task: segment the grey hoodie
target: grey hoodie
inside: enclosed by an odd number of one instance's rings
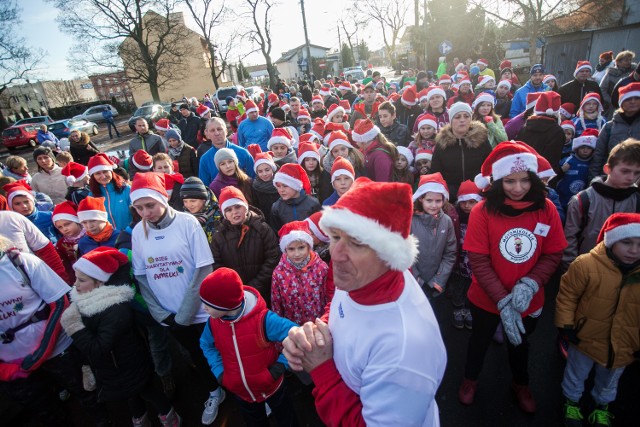
[[[419,254],[412,268],[412,272],[420,284],[424,287],[423,283],[433,289],[436,284],[444,290],[456,259],[457,249],[457,242],[453,223],[450,217],[441,210],[437,217],[424,213],[417,213],[412,216],[411,232],[419,241]]]

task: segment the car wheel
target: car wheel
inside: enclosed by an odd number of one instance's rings
[[[33,148],[36,147],[37,144],[35,140],[31,139],[30,141],[29,139],[28,145]]]
[[[99,127],[95,126],[92,129],[92,134],[94,135],[98,135],[98,128]]]

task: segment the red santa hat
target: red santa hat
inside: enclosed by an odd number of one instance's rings
[[[449,192],[448,187],[440,172],[432,174],[422,175],[420,178],[419,184],[417,189],[413,196],[413,200],[414,202],[424,195],[428,192],[434,192],[442,194],[447,201],[449,198]]]
[[[397,93],[393,92],[395,93],[390,94],[389,97],[389,101],[391,101],[393,103],[398,102],[396,101],[402,97]]]
[[[559,111],[560,114],[566,117],[570,118],[574,116],[575,112],[575,107],[573,103],[568,102],[566,103],[561,104]]]
[[[310,182],[305,170],[298,164],[287,163],[283,165],[275,175],[273,181],[274,184],[279,183],[283,184],[293,189],[297,192],[304,190],[306,194],[311,194],[311,187]]]
[[[116,166],[109,158],[105,153],[98,153],[90,158],[88,164],[88,172],[90,176],[97,172],[102,171],[112,171]]]
[[[405,157],[407,161],[409,166],[411,166],[413,162],[414,158],[413,154],[409,148],[402,146],[398,146],[397,148],[398,154],[399,154]]]
[[[151,172],[147,172],[145,173],[136,173],[132,182],[130,194],[131,203],[133,203],[140,198],[149,197],[161,203],[166,206],[168,206],[168,195],[165,188],[164,176]]]
[[[560,125],[562,129],[568,129],[572,130],[574,134],[576,130],[575,125],[572,120],[563,120]]]
[[[171,197],[174,188],[176,184],[180,184],[180,185],[184,184],[184,177],[182,174],[175,172],[177,173],[169,174],[163,173],[165,185],[165,189],[169,197]]]
[[[603,108],[601,100],[601,99],[599,94],[595,92],[592,92],[585,94],[580,104],[577,114],[579,116],[583,109],[584,105],[588,102],[593,101],[597,103],[598,105],[598,112],[602,114]]]
[[[310,230],[316,238],[322,242],[327,243],[330,241],[329,237],[322,231],[319,225],[319,222],[322,216],[322,212],[318,211],[313,214],[304,220],[304,221],[308,223]]]
[[[426,101],[428,101],[428,96],[429,88],[424,88],[417,94],[418,100],[419,102]]]
[[[300,119],[306,119],[310,121],[312,120],[309,112],[306,108],[302,107],[300,107],[299,112],[297,117],[298,121]]]
[[[279,246],[282,253],[286,253],[287,246],[296,241],[302,241],[310,246],[310,248],[313,248],[313,237],[312,237],[308,222],[304,221],[292,221],[282,226],[278,233],[280,240]]]
[[[65,180],[67,186],[71,186],[78,181],[79,181],[88,176],[88,168],[85,166],[75,162],[70,162],[62,169],[61,174],[66,177]]]
[[[433,151],[429,149],[418,149],[416,153],[414,161],[417,163],[420,159],[421,160],[425,159],[431,161],[433,156]]]
[[[483,65],[488,68],[489,62],[487,59],[481,58],[476,61],[477,65]]]
[[[331,94],[331,85],[330,85],[326,83],[322,85],[320,91],[319,89],[319,94],[323,96],[330,96]]]
[[[457,82],[457,86],[459,87],[463,85],[464,84],[471,84],[471,82],[470,78],[466,72],[460,72],[459,74],[458,72],[459,78],[459,79]]]
[[[482,92],[478,94],[478,95],[475,99],[472,104],[472,108],[474,109],[482,103],[485,102],[491,103],[492,107],[495,106],[496,101],[495,97],[491,94],[486,92]]]
[[[66,220],[71,221],[77,223],[81,223],[77,215],[77,207],[72,201],[65,200],[54,207],[52,217],[52,221],[54,224],[58,221]]]
[[[448,110],[448,112],[450,119],[453,119],[458,113],[465,112],[469,114],[470,116],[474,113],[470,105],[465,102],[455,102]]]
[[[351,91],[352,90],[351,85],[347,80],[341,82],[338,88],[339,88],[339,90]]]
[[[438,82],[439,85],[446,84],[451,84],[452,82],[450,75],[446,74],[442,74]]]
[[[411,186],[404,183],[373,182],[365,177],[356,180],[350,190],[346,193],[330,208],[326,208],[320,220],[320,227],[327,234],[331,228],[342,230],[358,242],[370,247],[382,261],[386,263],[394,271],[404,271],[411,267],[418,253],[417,246],[417,240],[410,234],[413,205],[411,195]],[[393,215],[388,214],[393,211]]]
[[[353,141],[361,143],[365,143],[373,140],[380,133],[380,129],[369,119],[360,119],[355,122],[355,125],[352,133],[352,137]]]
[[[475,200],[479,202],[483,200],[483,198],[480,193],[481,191],[472,180],[466,180],[461,183],[457,193],[457,202],[467,201],[471,200]]]
[[[535,107],[536,103],[539,98],[544,92],[531,92],[526,94],[526,103],[525,110],[529,110],[531,108]]]
[[[546,179],[550,180],[557,175],[553,169],[549,161],[545,158],[536,153],[537,158],[538,166],[537,174],[540,179]],[[536,151],[530,147],[529,147],[531,151]]]
[[[268,103],[268,104],[272,104],[279,103],[279,97],[273,92],[269,94],[267,99]]]
[[[511,89],[512,85],[511,81],[508,79],[504,79],[499,82],[498,82],[497,86],[500,87],[500,86],[504,86],[509,90]]]
[[[416,121],[417,123],[417,129],[419,129],[423,126],[430,126],[434,128],[435,129],[437,129],[437,124],[436,117],[430,114],[426,113],[419,115]]]
[[[525,171],[538,172],[538,161],[536,153],[532,152],[530,147],[523,143],[516,141],[506,141],[498,144],[486,158],[481,168],[481,172],[474,179],[475,184],[482,190],[487,189],[492,181],[498,180],[513,173]]]
[[[636,213],[613,213],[605,222],[602,227],[598,237],[597,244],[604,240],[605,246],[610,249],[615,243],[621,240],[640,237],[640,214]]]
[[[298,164],[303,165],[304,159],[309,158],[313,158],[320,162],[320,156],[317,144],[310,142],[304,142],[300,141],[298,149]]]
[[[550,74],[546,75],[545,75],[543,79],[543,84],[548,84],[549,81],[553,80],[557,82],[557,80],[555,76]]]
[[[404,89],[402,93],[401,99],[401,103],[406,106],[409,107],[416,105],[417,101],[416,102],[417,96],[416,90],[415,86],[409,86]]]
[[[129,261],[128,257],[117,249],[109,246],[101,246],[85,254],[73,264],[73,269],[79,271],[96,280],[103,282],[107,282],[112,275],[121,267],[127,264]]]
[[[249,209],[247,200],[241,190],[236,187],[232,186],[228,186],[221,189],[219,200],[220,210],[224,213],[225,209],[237,205],[243,206],[247,209]]]
[[[511,61],[507,60],[503,60],[500,64],[499,66],[499,70],[501,71],[506,68],[512,69],[512,65]]]
[[[349,177],[353,180],[355,180],[355,172],[353,167],[351,163],[346,159],[340,156],[338,156],[335,160],[332,166],[331,173],[331,183],[333,184],[334,180],[341,175],[345,175]]]
[[[317,145],[321,144],[320,143],[320,138],[318,138],[317,134],[313,133],[305,133],[299,136],[299,143],[303,143],[304,142],[309,143],[313,143]]]
[[[495,82],[495,78],[489,75],[484,75],[479,78],[477,87],[478,86],[484,87],[487,84],[492,81]]]
[[[13,210],[12,206],[13,200],[17,196],[24,196],[31,200],[31,202],[35,204],[35,197],[29,184],[24,180],[19,180],[14,182],[6,184],[2,187],[6,193],[7,202],[9,209]]]
[[[324,102],[321,96],[319,95],[314,95],[312,98],[311,102],[312,106],[314,103],[319,103],[324,104]]]
[[[559,111],[561,103],[561,97],[557,92],[551,91],[546,92],[542,92],[535,104],[534,115],[544,115],[551,116],[556,115]]]
[[[249,100],[244,104],[245,108],[245,114],[247,114],[247,115],[252,112],[258,112],[258,109],[254,101],[253,100]]]
[[[104,204],[106,199],[103,197],[96,197],[88,196],[80,202],[77,209],[77,216],[80,222],[91,220],[96,220],[106,222],[108,222],[108,215]]]
[[[336,146],[341,145],[345,146],[349,148],[353,148],[348,139],[348,137],[342,130],[336,130],[338,131],[333,131],[328,134],[328,138],[327,143],[329,151],[333,150]]]
[[[313,123],[313,125],[309,132],[309,133],[313,134],[317,136],[319,140],[323,140],[325,132],[325,124],[323,120],[319,118],[316,118]]]
[[[254,160],[255,160],[257,155],[262,152],[262,150],[259,144],[249,144],[246,148],[247,150],[251,155]]]
[[[286,128],[276,128],[272,131],[272,135],[267,144],[269,151],[274,144],[282,144],[290,148],[292,147],[291,142],[291,135]]]
[[[585,69],[588,69],[592,74],[593,70],[593,69],[589,61],[578,61],[573,75],[574,75],[575,78],[579,72]]]
[[[346,113],[345,109],[337,104],[332,104],[329,108],[325,121],[327,122],[331,122],[331,120],[336,114],[340,113],[344,114]]]
[[[598,139],[599,132],[596,129],[586,128],[579,137],[574,138],[572,144],[572,150],[575,151],[580,147],[585,146],[589,147],[595,150],[596,146],[596,143]]]
[[[343,99],[341,100],[340,101],[340,105],[344,110],[346,114],[348,114],[352,112],[351,106],[348,99]]]
[[[241,308],[244,301],[244,286],[240,277],[236,271],[230,268],[225,267],[221,267],[212,272],[202,281],[199,291],[201,301],[207,306],[220,311],[233,311]]]
[[[640,97],[640,82],[635,82],[624,86],[618,89],[619,99],[619,106],[628,99],[635,97]]]
[[[143,171],[150,171],[153,166],[153,159],[151,155],[144,150],[137,150],[133,156],[132,156],[131,160],[133,164],[138,170]]]
[[[197,107],[196,112],[196,113],[199,117],[203,117],[211,110],[206,105],[202,104],[201,104]]]
[[[439,86],[435,86],[428,89],[427,88],[427,93],[426,97],[428,102],[433,96],[437,95],[442,96],[446,101],[446,93],[444,89]]]
[[[158,120],[154,125],[155,129],[159,131],[165,131],[165,132],[171,129],[170,121],[167,119],[162,119]]]
[[[270,165],[274,172],[278,169],[273,159],[272,154],[270,151],[268,152],[261,152],[257,154],[256,154],[255,158],[254,167],[254,172],[258,173],[257,172],[257,168],[262,164],[266,164]]]

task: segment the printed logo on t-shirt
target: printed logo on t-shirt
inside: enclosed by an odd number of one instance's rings
[[[499,246],[502,256],[508,261],[518,264],[528,261],[534,254],[537,247],[537,240],[534,234],[529,230],[522,228],[514,228],[507,231],[500,240]]]

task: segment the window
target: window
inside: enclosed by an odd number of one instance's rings
[[[27,94],[23,95],[24,98],[27,103],[28,101],[29,103],[30,99],[29,95],[25,95]]]
[[[97,82],[100,87],[102,84],[102,80],[100,79],[99,78]]]

